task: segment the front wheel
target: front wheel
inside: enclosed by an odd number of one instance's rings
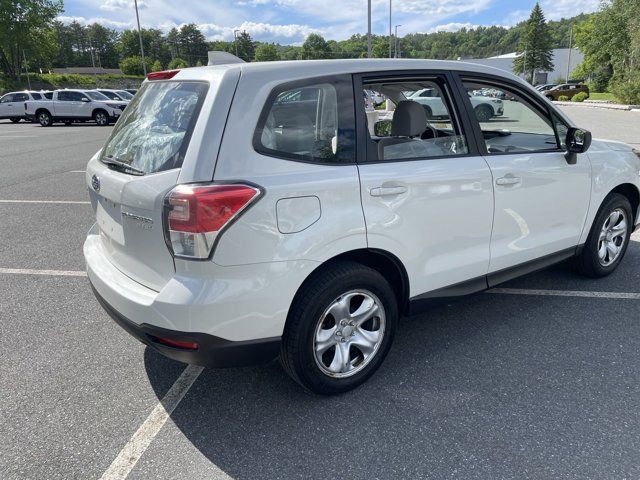
[[[395,334],[398,317],[398,304],[392,288],[383,276],[375,270],[355,262],[340,262],[326,268],[313,276],[296,296],[284,331],[281,355],[281,363],[289,375],[300,384],[315,393],[327,395],[342,393],[357,387],[374,374],[383,361],[391,346]]]
[[[617,268],[625,254],[633,228],[633,219],[632,208],[628,199],[622,195],[613,193],[606,198],[597,214],[586,242],[580,254],[576,256],[574,263],[577,271],[581,274],[595,278],[602,277],[610,274]]]
[[[108,126],[109,122],[109,119],[105,111],[100,110],[94,113],[94,120],[98,126]]]
[[[493,116],[493,111],[492,107],[485,105],[479,105],[474,109],[476,117],[479,122],[488,122]]]

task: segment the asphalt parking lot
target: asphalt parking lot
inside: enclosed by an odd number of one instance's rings
[[[83,274],[82,244],[93,219],[84,186],[84,166],[112,130],[91,125],[42,127],[0,121],[0,434],[0,479],[61,479],[118,478],[117,473],[130,472],[128,478],[460,478],[465,479],[640,478],[640,237],[637,233],[620,268],[607,279],[591,280],[576,276],[565,263],[505,284],[502,289],[441,304],[423,315],[404,319],[392,351],[377,375],[361,388],[339,397],[325,398],[306,394],[286,376],[277,363],[253,368],[201,371],[161,357],[126,334],[100,309]],[[640,113],[566,107],[569,115],[596,135],[640,144]]]

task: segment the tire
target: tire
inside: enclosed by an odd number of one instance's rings
[[[42,110],[37,113],[37,117],[38,121],[42,127],[50,127],[52,124],[52,119],[51,115],[48,111],[44,110]]]
[[[625,254],[629,243],[634,221],[631,204],[625,196],[615,193],[606,197],[596,216],[585,244],[582,250],[574,259],[574,267],[580,274],[594,278],[599,278],[609,275],[617,268]],[[626,226],[623,230],[621,227],[623,221]]]
[[[307,389],[317,394],[330,395],[346,392],[360,385],[373,375],[382,363],[390,348],[397,328],[398,314],[398,303],[392,288],[384,277],[377,271],[355,262],[339,262],[322,269],[307,280],[294,299],[284,331],[280,359],[284,369],[294,380]],[[341,303],[345,317],[339,320],[334,315],[340,315]],[[316,355],[316,348],[322,348],[323,343],[325,347],[322,353]],[[359,312],[360,320],[352,314]]]
[[[109,124],[109,118],[107,114],[104,110],[98,110],[93,113],[93,118],[95,122],[98,126],[108,126]]]
[[[493,116],[493,110],[490,106],[484,105],[477,105],[474,110],[476,117],[479,122],[488,122]]]
[[[14,117],[10,118],[10,120],[12,123],[19,123],[21,120],[21,118],[17,117]]]
[[[551,95],[547,95],[546,97],[548,100],[553,102],[555,100],[553,96]]]

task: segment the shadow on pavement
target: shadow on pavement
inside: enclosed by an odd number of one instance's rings
[[[632,301],[478,294],[433,308],[423,316],[403,319],[393,348],[379,372],[359,389],[341,396],[325,398],[306,393],[286,376],[277,363],[255,368],[204,371],[171,418],[184,434],[206,457],[233,478],[595,478],[640,476],[640,437],[636,434],[640,426],[640,364],[638,304]],[[144,359],[152,386],[164,384],[160,356],[147,349]],[[562,264],[551,271],[552,275],[577,280]],[[544,284],[550,270],[528,278]]]

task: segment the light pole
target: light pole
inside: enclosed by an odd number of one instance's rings
[[[395,58],[398,58],[398,32],[398,27],[403,26],[400,24],[396,25],[395,26],[395,36],[394,34],[395,40]]]
[[[571,25],[570,36],[569,48],[568,55],[568,60],[566,78],[566,83],[570,82],[569,81],[570,72],[571,58],[572,51],[573,33],[573,25]]]
[[[238,57],[238,46],[237,33],[241,31],[239,30],[235,30],[234,28],[233,32],[234,36],[235,52],[236,57]]]
[[[137,0],[134,0],[135,10],[136,14],[137,24],[141,54],[143,69],[144,75],[146,76],[147,74],[145,58],[144,53],[143,42],[141,32],[139,16]]]
[[[371,58],[372,54],[372,50],[371,29],[371,0],[368,0],[368,24],[367,45],[367,58]]]
[[[389,58],[392,58],[392,6],[392,0],[389,0]]]

